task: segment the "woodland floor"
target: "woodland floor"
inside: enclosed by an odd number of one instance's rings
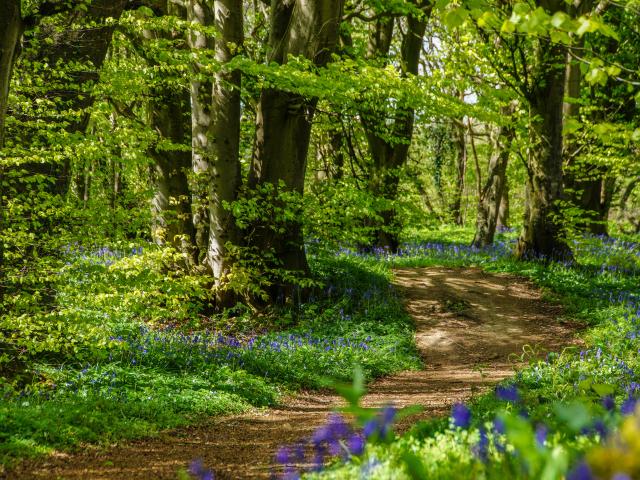
[[[562,307],[542,301],[541,294],[530,282],[514,276],[489,274],[476,269],[419,268],[395,270],[395,282],[404,294],[406,308],[416,322],[416,343],[424,362],[424,370],[403,372],[374,382],[370,386],[364,404],[371,407],[392,404],[398,407],[417,404],[425,407],[421,417],[431,417],[447,413],[453,403],[464,400],[513,373],[513,354],[521,354],[524,345],[539,346],[541,351],[557,351],[574,341],[575,325],[562,320]],[[7,478],[120,479],[176,478],[176,472],[197,457],[216,472],[216,479],[270,478],[274,453],[279,446],[301,440],[325,421],[329,413],[342,402],[338,397],[329,392],[304,392],[285,400],[280,407],[241,415],[215,418],[198,426],[171,431],[154,438],[131,442],[109,448],[89,447],[76,454],[56,454],[48,458],[21,463]]]

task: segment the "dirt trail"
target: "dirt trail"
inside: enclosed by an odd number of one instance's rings
[[[511,354],[520,354],[524,345],[539,345],[545,350],[556,351],[572,342],[574,327],[559,320],[562,310],[541,300],[540,293],[529,282],[513,276],[488,274],[476,269],[421,268],[396,270],[396,283],[404,295],[406,308],[416,321],[416,342],[425,363],[425,370],[404,372],[376,381],[370,386],[365,405],[380,406],[391,403],[397,406],[423,405],[425,417],[446,413],[454,402],[468,399],[473,392],[481,390],[513,373],[513,363],[508,359]],[[176,478],[176,472],[195,458],[202,458],[205,465],[215,470],[217,479],[269,478],[273,454],[280,445],[294,442],[304,437],[326,420],[327,416],[341,401],[336,396],[325,392],[301,393],[286,401],[282,407],[261,412],[213,419],[198,426],[165,433],[156,438],[131,442],[104,450],[91,447],[75,455],[58,454],[44,460],[24,463],[8,478],[121,479]]]

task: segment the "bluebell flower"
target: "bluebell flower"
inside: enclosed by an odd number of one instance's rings
[[[213,472],[205,468],[201,459],[197,459],[192,461],[189,467],[189,473],[193,476],[198,480],[214,480],[215,476]]]
[[[462,428],[468,428],[471,422],[471,412],[466,405],[460,403],[456,403],[452,408],[452,417],[454,426]]]
[[[362,435],[355,433],[348,439],[347,446],[351,454],[357,456],[361,455],[364,451],[365,444],[365,440]]]
[[[605,395],[601,400],[601,402],[604,408],[608,411],[612,411],[614,410],[616,405],[615,402],[614,398],[610,395]]]
[[[369,438],[378,432],[378,423],[377,419],[372,419],[368,421],[367,421],[363,427],[363,434],[365,438]]]
[[[631,395],[622,403],[621,408],[621,413],[624,415],[629,415],[634,413],[636,407],[637,401],[637,399]]]
[[[536,428],[535,434],[536,444],[542,448],[545,444],[547,438],[548,432],[548,428],[543,424],[538,424]]]
[[[482,425],[479,430],[479,441],[472,449],[473,454],[477,456],[482,462],[488,462],[489,446],[489,441],[487,433],[485,428]]]
[[[567,475],[566,480],[595,480],[595,477],[592,472],[589,466],[583,461],[574,467]]]
[[[290,452],[291,454],[289,447],[284,446],[279,449],[276,454],[275,458],[277,463],[284,465],[289,464],[290,462]]]
[[[514,402],[512,403],[518,402],[520,398],[518,390],[515,385],[510,385],[506,386],[498,386],[496,389],[496,397],[500,400],[508,402]]]

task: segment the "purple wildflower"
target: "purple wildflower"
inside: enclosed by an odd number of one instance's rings
[[[367,421],[363,427],[363,434],[365,438],[369,438],[375,434],[377,434],[376,433],[378,429],[378,423],[377,419],[372,419],[368,421]]]
[[[496,417],[493,422],[493,428],[495,432],[496,433],[501,435],[505,434],[506,429],[504,420],[502,418]]]
[[[602,398],[601,402],[604,408],[608,411],[612,411],[614,410],[616,405],[614,399],[611,395],[607,395],[603,397]]]
[[[488,461],[489,447],[489,441],[486,430],[482,425],[479,430],[479,440],[477,444],[472,448],[472,451],[481,461],[485,463]]]
[[[536,443],[539,447],[543,447],[545,444],[547,437],[548,432],[548,428],[543,424],[537,424],[535,435]]]
[[[347,444],[349,451],[351,455],[360,456],[364,451],[365,441],[362,435],[357,434],[353,434],[348,440]]]
[[[583,461],[579,463],[576,467],[568,473],[566,479],[569,480],[594,480],[595,478],[589,466]]]
[[[621,406],[621,413],[624,415],[629,415],[634,413],[637,402],[637,399],[630,395],[627,400],[625,400]]]
[[[213,472],[205,468],[202,459],[197,459],[192,461],[189,467],[189,473],[198,480],[214,480],[215,476]]]
[[[453,406],[452,411],[452,417],[454,426],[462,428],[468,428],[471,422],[471,412],[465,404],[458,403]]]
[[[285,465],[290,463],[291,456],[291,452],[288,446],[282,446],[277,452],[275,457],[276,461],[280,464]]]
[[[515,385],[511,385],[507,386],[498,386],[496,389],[496,397],[500,400],[514,403],[518,402],[520,398],[518,390]]]

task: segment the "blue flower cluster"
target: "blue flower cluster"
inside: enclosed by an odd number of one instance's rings
[[[311,471],[318,471],[322,470],[328,458],[342,457],[343,459],[363,455],[367,442],[369,442],[387,438],[392,432],[392,427],[398,411],[392,406],[387,406],[379,411],[377,415],[367,421],[362,428],[353,428],[340,414],[332,413],[325,424],[317,428],[310,437],[299,442],[294,445],[287,445],[280,448],[275,457],[276,462],[285,468],[281,476],[282,480],[290,480],[299,479],[303,468],[299,467],[307,462],[307,451],[311,454]]]
[[[132,365],[156,364],[160,362],[166,368],[179,370],[187,367],[191,368],[198,365],[212,365],[227,366],[231,368],[242,368],[254,358],[274,355],[293,354],[298,350],[307,349],[323,352],[363,352],[373,348],[371,337],[361,338],[338,337],[334,338],[315,336],[312,331],[298,334],[294,333],[283,335],[258,335],[242,337],[207,331],[189,334],[169,328],[161,331],[142,326],[138,333],[110,338],[121,344],[114,352],[122,351],[123,360]],[[262,367],[269,368],[266,362]]]

